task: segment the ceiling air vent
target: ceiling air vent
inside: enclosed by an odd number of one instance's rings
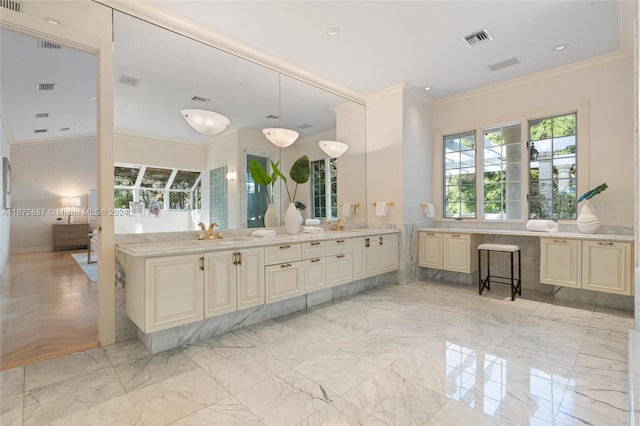
[[[195,96],[194,96],[190,99],[193,101],[195,101],[205,103],[210,101],[211,100],[203,97]]]
[[[271,119],[278,119],[279,117],[279,116],[271,114],[267,116],[264,118]]]
[[[19,2],[11,0],[0,0],[0,8],[3,8],[12,10],[16,12],[21,12],[21,8],[22,4]]]
[[[305,124],[302,124],[296,127],[299,128],[297,129],[303,130],[307,129],[311,127],[312,127],[312,125],[307,123],[303,123]]]
[[[514,57],[507,60],[496,63],[488,66],[492,71],[496,71],[505,68],[515,65],[520,63],[517,57]]]
[[[42,40],[38,40],[37,45],[38,48],[45,49],[61,49],[62,46],[58,44],[48,41]]]
[[[36,113],[35,116],[35,118],[47,118],[49,117],[49,113]]]
[[[465,42],[466,42],[468,47],[474,47],[478,45],[483,44],[492,40],[493,38],[486,28],[478,31],[468,35],[464,37]]]
[[[41,133],[45,133],[49,130],[45,129],[38,129],[34,130],[34,133],[38,134]]]
[[[37,83],[35,86],[36,91],[50,91],[54,90],[55,84],[53,83]]]
[[[127,86],[136,87],[139,83],[139,79],[123,75],[122,75],[119,81],[120,84],[129,85]]]
[[[64,127],[59,129],[61,130],[59,131],[68,131],[71,129],[68,127]]]

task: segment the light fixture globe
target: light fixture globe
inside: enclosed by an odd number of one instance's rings
[[[263,133],[267,139],[277,146],[281,148],[285,148],[289,146],[295,142],[299,135],[298,132],[289,129],[283,128],[263,128]]]
[[[230,123],[229,119],[223,115],[212,111],[195,109],[185,109],[180,111],[184,119],[198,132],[207,135],[214,135],[219,133],[226,129],[226,128]]]
[[[329,156],[333,158],[337,158],[341,156],[348,149],[348,145],[344,143],[336,141],[320,141],[319,144],[320,148]]]

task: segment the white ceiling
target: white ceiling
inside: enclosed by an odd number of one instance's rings
[[[631,1],[359,1],[223,1],[151,0],[155,4],[227,34],[241,42],[365,95],[404,81],[414,87],[432,86],[429,96],[441,98],[613,52],[631,45],[632,26]],[[115,130],[188,141],[204,141],[209,139],[190,129],[177,112],[183,108],[213,109],[230,117],[232,127],[264,128],[277,124],[264,117],[281,113],[287,127],[312,125],[300,134],[311,134],[329,127],[332,115],[328,108],[342,99],[284,76],[281,106],[278,100],[278,74],[211,48],[153,28],[149,23],[142,30],[136,20],[124,19],[114,24]],[[35,40],[2,30],[0,37],[0,87],[2,114],[13,142],[95,134],[95,102],[88,99],[95,95],[95,57],[68,49],[55,50],[37,49]],[[472,48],[465,44],[462,37],[485,27],[495,39]],[[35,83],[56,82],[57,92],[44,94],[33,90]],[[516,57],[519,64],[493,72],[488,66]],[[122,75],[141,79],[135,88],[118,83]],[[194,95],[212,99],[205,105],[189,100]],[[35,113],[51,112],[49,119],[35,119]],[[553,48],[563,42],[570,46],[558,53]],[[339,28],[338,36],[328,36],[327,28]],[[33,133],[46,125],[51,130],[46,134]]]

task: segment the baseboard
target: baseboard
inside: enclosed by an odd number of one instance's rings
[[[41,247],[33,247],[25,248],[11,249],[10,252],[13,253],[37,252],[46,251],[52,251],[52,247],[50,246],[43,246]]]

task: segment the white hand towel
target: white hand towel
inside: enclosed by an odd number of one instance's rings
[[[526,225],[525,228],[530,231],[547,232],[558,232],[558,227],[557,223],[551,220],[529,220]]]
[[[261,229],[253,231],[251,235],[255,237],[273,237],[277,236],[275,230],[265,229]]]
[[[435,217],[435,208],[433,204],[425,204],[424,207],[424,213],[425,213],[427,217],[431,218]]]
[[[324,229],[320,227],[314,226],[304,226],[303,229],[303,233],[317,233],[324,232]]]
[[[386,202],[376,202],[376,216],[386,216],[388,211],[388,207]]]
[[[348,217],[351,216],[351,203],[346,203],[342,205],[342,216]]]
[[[313,219],[309,218],[305,220],[305,225],[320,225],[320,219]]]

